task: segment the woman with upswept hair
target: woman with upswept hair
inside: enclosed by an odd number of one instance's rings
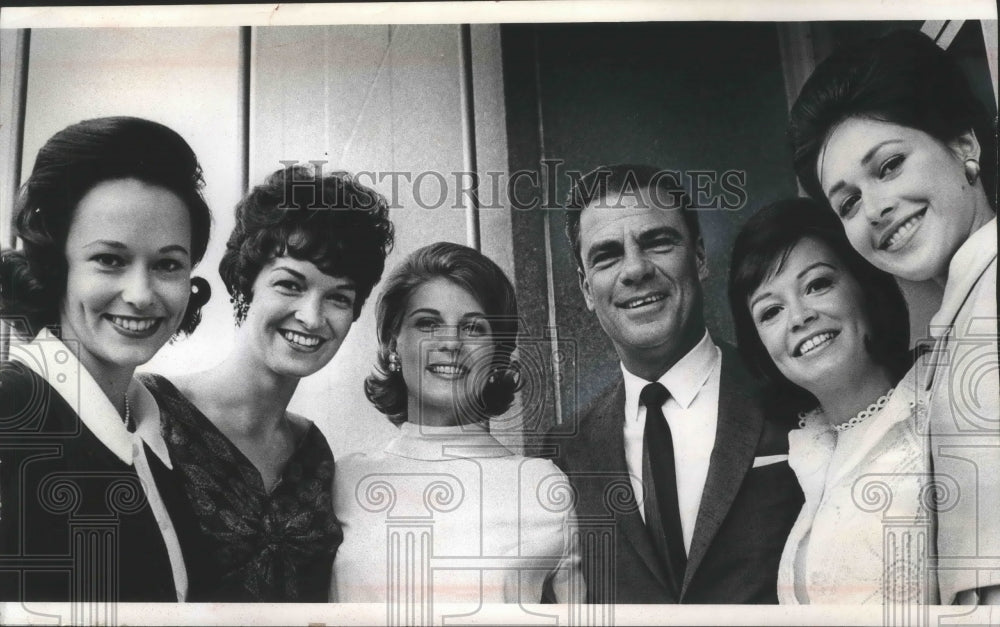
[[[107,117],[78,122],[56,133],[40,149],[31,173],[18,194],[13,225],[22,245],[17,251],[4,251],[0,267],[0,315],[15,330],[9,358],[0,367],[0,561],[25,564],[0,571],[0,601],[185,601],[189,574],[177,536],[185,518],[174,519],[181,498],[160,430],[160,408],[149,390],[133,373],[171,339],[194,330],[210,294],[208,282],[191,274],[208,247],[211,216],[201,192],[204,183],[197,157],[182,137],[162,124],[133,117]],[[115,521],[113,534],[87,529],[86,516]],[[117,567],[117,578],[105,575],[109,556]],[[74,568],[61,570],[50,565],[73,558]]]
[[[908,281],[934,281],[943,291],[941,306],[928,325],[934,348],[917,362],[916,399],[928,412],[931,463],[938,500],[935,532],[930,548],[936,559],[944,561],[938,573],[941,603],[1000,603],[1000,567],[982,563],[1000,554],[1000,381],[995,375],[998,369],[996,286],[997,248],[996,198],[997,158],[995,119],[978,100],[957,63],[928,37],[915,31],[901,31],[837,51],[819,65],[804,86],[791,111],[789,129],[797,175],[805,190],[837,215],[853,247],[874,266]]]

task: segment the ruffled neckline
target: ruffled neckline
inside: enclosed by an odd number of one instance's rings
[[[388,444],[384,450],[388,454],[411,459],[427,461],[446,461],[458,459],[507,457],[515,455],[491,435],[484,427],[476,425],[436,426],[428,426],[407,422],[400,426],[400,434]]]
[[[837,442],[835,431],[821,415],[808,415],[805,427],[789,432],[789,464],[797,476],[807,501],[822,498],[829,468]],[[857,466],[894,425],[905,420],[916,420],[920,430],[920,421],[926,418],[921,399],[917,398],[915,382],[916,370],[912,369],[895,385],[895,390],[885,406],[872,419],[861,440],[857,442],[842,466],[835,470],[835,476],[828,478],[834,482]]]

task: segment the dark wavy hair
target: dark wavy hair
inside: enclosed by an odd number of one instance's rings
[[[770,388],[765,396],[779,416],[817,407],[818,402],[813,395],[786,379],[775,365],[760,338],[749,307],[749,298],[760,285],[781,268],[792,249],[804,238],[811,237],[829,246],[851,276],[858,282],[863,294],[863,313],[870,324],[870,335],[865,337],[865,345],[875,362],[886,367],[896,383],[913,364],[909,348],[909,318],[907,304],[893,276],[874,267],[852,247],[837,216],[814,200],[803,198],[779,200],[761,209],[745,223],[735,241],[729,275],[728,290],[738,349],[748,368]]]
[[[491,326],[491,339],[495,349],[489,375],[473,401],[474,418],[482,419],[503,414],[511,405],[520,383],[517,364],[511,360],[516,347],[519,324],[517,304],[513,286],[503,270],[487,257],[472,248],[455,243],[439,242],[419,249],[412,253],[394,270],[386,281],[376,307],[378,348],[374,370],[365,380],[365,393],[369,400],[397,426],[407,421],[407,389],[402,375],[389,369],[389,355],[394,349],[410,297],[422,285],[434,279],[443,278],[464,289],[480,303]]]
[[[1,290],[0,313],[4,318],[25,320],[28,328],[17,328],[18,333],[31,337],[46,326],[58,332],[59,312],[67,287],[68,264],[65,255],[65,247],[71,222],[78,203],[96,185],[105,181],[131,178],[169,190],[183,201],[190,213],[192,266],[200,262],[207,248],[211,225],[210,211],[202,196],[204,184],[202,170],[192,149],[180,135],[162,124],[134,117],[106,117],[87,120],[71,125],[53,135],[40,149],[30,176],[20,189],[14,207],[14,231],[22,243],[22,249],[3,252],[0,267]],[[210,299],[210,284],[199,276],[192,279],[192,294],[177,333],[191,333],[199,323],[201,307]]]
[[[219,271],[233,302],[237,324],[244,320],[253,296],[252,287],[262,267],[278,256],[287,256],[315,264],[319,270],[329,275],[350,278],[355,284],[354,320],[358,318],[365,302],[382,275],[386,257],[394,245],[394,227],[388,217],[387,203],[380,194],[358,183],[346,172],[326,173],[300,166],[290,166],[274,172],[260,185],[253,188],[236,206],[236,223],[219,266]]]
[[[691,199],[682,181],[678,179],[679,173],[643,164],[614,164],[599,166],[582,176],[572,186],[564,203],[565,215],[565,230],[576,260],[578,270],[583,269],[580,245],[580,220],[583,209],[593,204],[600,203],[610,195],[622,193],[636,193],[646,188],[654,192],[654,199],[666,210],[679,209],[693,242],[700,238],[700,225],[697,212],[692,209]]]
[[[860,44],[839,49],[819,65],[804,85],[790,113],[788,135],[792,147],[794,168],[804,190],[819,201],[827,202],[816,172],[818,157],[831,132],[847,118],[859,117],[897,124],[925,132],[945,144],[970,129],[974,131],[981,147],[981,178],[990,203],[996,209],[997,150],[995,121],[975,95],[957,63],[928,37],[918,31],[902,30]]]

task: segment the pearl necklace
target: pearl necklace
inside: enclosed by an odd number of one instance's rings
[[[127,430],[131,431],[130,427],[131,423],[131,414],[130,405],[127,392],[124,397],[124,404],[125,414],[123,420],[124,425]]]
[[[838,432],[843,432],[860,424],[883,409],[893,394],[895,388],[890,388],[886,394],[880,397],[873,403],[861,411],[849,420],[832,427]],[[810,412],[801,412],[799,415],[799,427],[803,429],[806,425],[806,420],[809,415],[823,413],[822,408],[818,408]]]

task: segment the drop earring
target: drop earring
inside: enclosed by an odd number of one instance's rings
[[[394,351],[390,351],[388,357],[388,367],[390,372],[395,373],[399,373],[401,370],[401,362],[398,354]]]
[[[231,296],[230,301],[234,308],[234,315],[237,326],[240,326],[246,318],[250,304],[249,301],[243,293],[239,291],[235,291]]]

